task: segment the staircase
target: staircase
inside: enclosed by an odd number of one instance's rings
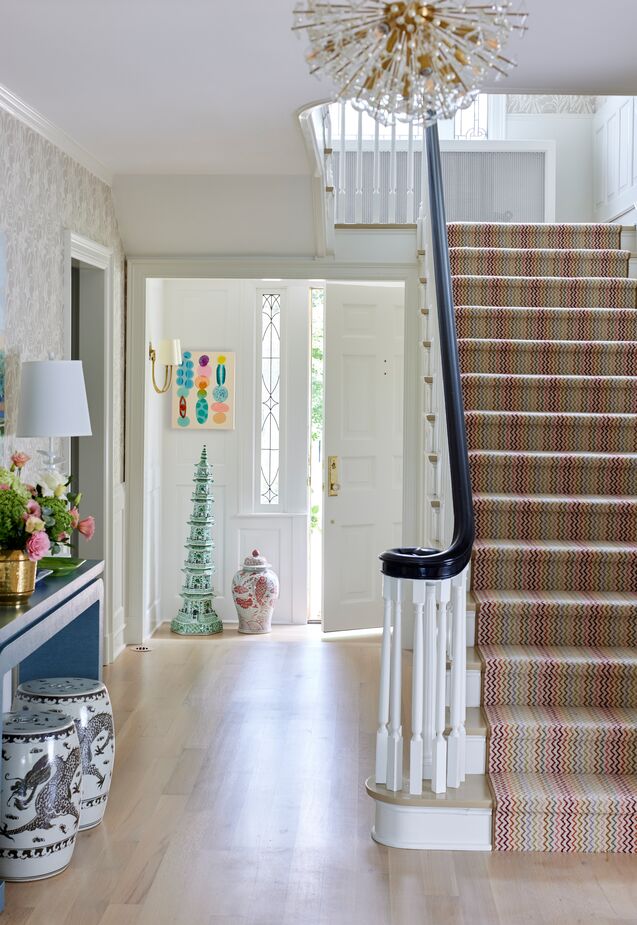
[[[628,278],[630,252],[621,249],[621,228],[610,225],[542,225],[450,224],[449,239],[474,497],[477,536],[472,563],[472,587],[476,612],[476,641],[482,666],[482,702],[488,728],[487,772],[494,801],[493,847],[497,850],[580,852],[637,852],[637,280]]]

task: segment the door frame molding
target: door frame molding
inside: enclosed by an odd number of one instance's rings
[[[114,629],[113,612],[114,593],[113,580],[115,556],[114,543],[114,485],[113,474],[115,470],[114,449],[114,401],[112,375],[114,348],[114,312],[113,297],[114,255],[113,250],[67,228],[64,243],[64,358],[71,358],[72,316],[72,260],[79,260],[84,264],[103,271],[104,290],[103,294],[104,396],[104,488],[103,507],[105,520],[104,529],[105,571],[104,575],[105,593],[104,620],[104,660],[107,665],[115,658],[113,633]]]
[[[422,495],[420,456],[423,400],[419,294],[419,282],[414,230],[414,260],[409,262],[399,261],[395,263],[266,257],[242,258],[133,258],[128,261],[127,326],[126,450],[128,587],[127,592],[127,644],[143,643],[143,616],[147,610],[144,545],[145,499],[143,488],[146,465],[146,402],[149,391],[150,373],[146,342],[147,280],[155,278],[172,279],[254,279],[350,281],[370,282],[379,281],[403,282],[405,287],[405,351],[403,518],[403,543],[420,543]]]

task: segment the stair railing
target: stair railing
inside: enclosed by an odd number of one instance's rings
[[[438,331],[453,512],[453,534],[450,544],[443,550],[417,547],[391,549],[382,554],[384,613],[375,772],[376,782],[395,792],[406,789],[412,795],[422,794],[423,780],[430,780],[433,793],[443,793],[447,787],[458,787],[465,777],[466,665],[466,605],[467,577],[474,537],[473,508],[449,258],[438,133],[436,124],[426,129],[427,181],[425,192],[430,222],[431,265],[436,296]],[[413,605],[413,639],[409,766],[404,781],[403,768],[402,668],[404,604]],[[450,704],[450,732],[446,735],[446,701]],[[452,667],[448,680],[447,663]]]

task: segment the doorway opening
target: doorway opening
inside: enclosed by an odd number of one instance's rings
[[[310,476],[309,560],[309,604],[308,623],[322,623],[323,573],[323,520],[324,506],[323,502],[324,488],[323,460],[324,424],[324,346],[325,323],[325,285],[310,288],[310,434],[309,464]]]
[[[405,285],[387,282],[329,281],[310,288],[310,333],[309,542],[309,623],[321,622],[324,632],[370,629],[382,625],[382,595],[378,556],[384,549],[402,544]]]

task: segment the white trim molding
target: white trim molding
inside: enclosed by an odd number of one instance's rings
[[[109,186],[112,186],[112,175],[108,168],[78,143],[62,129],[7,88],[0,84],[0,107],[46,139],[89,171]]]
[[[104,271],[104,323],[101,333],[104,355],[104,403],[103,410],[104,430],[104,486],[103,507],[105,519],[104,530],[104,549],[106,562],[104,580],[105,585],[104,656],[107,664],[112,662],[121,649],[121,643],[115,642],[122,634],[122,629],[115,618],[115,611],[120,624],[124,618],[123,604],[124,598],[123,587],[115,588],[115,575],[120,576],[120,584],[124,583],[123,568],[116,569],[115,564],[122,556],[123,535],[115,536],[114,523],[116,513],[122,526],[124,522],[122,510],[126,502],[120,497],[116,507],[114,477],[115,468],[114,449],[114,399],[112,379],[114,348],[114,315],[113,280],[114,258],[112,250],[70,230],[65,230],[64,270],[64,356],[71,358],[72,300],[71,268],[73,260],[78,260],[87,265]]]

